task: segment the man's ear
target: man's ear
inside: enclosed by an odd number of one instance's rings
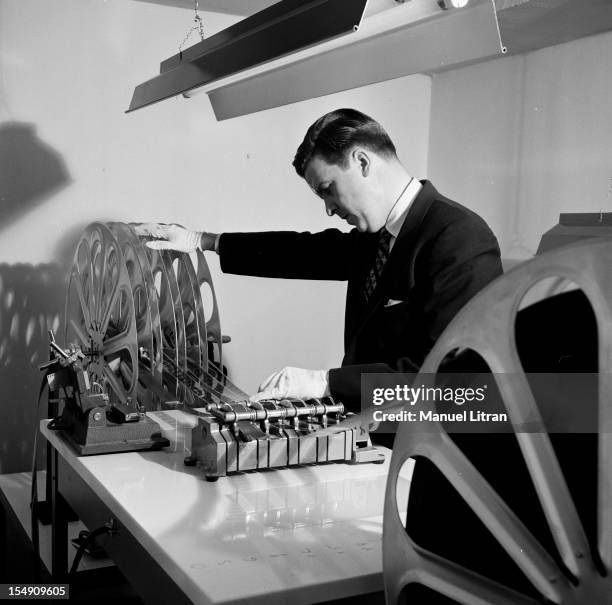
[[[371,166],[371,160],[370,156],[368,152],[361,148],[355,148],[352,152],[352,159],[358,164],[362,174],[364,177],[368,176]]]

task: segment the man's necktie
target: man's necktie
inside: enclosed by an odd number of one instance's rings
[[[364,295],[366,302],[368,301],[375,290],[379,281],[383,268],[389,256],[392,237],[393,237],[391,233],[383,227],[383,228],[380,232],[376,256],[373,264],[366,279],[364,287]]]

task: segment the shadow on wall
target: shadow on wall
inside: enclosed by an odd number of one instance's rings
[[[40,411],[36,411],[36,398],[43,374],[38,370],[38,365],[47,360],[48,342],[48,329],[59,330],[62,319],[66,287],[64,269],[55,264],[47,264],[35,266],[23,264],[9,265],[0,263],[0,472],[5,473],[22,471],[30,468],[33,437],[38,418],[46,417],[46,398],[42,401]]]
[[[23,264],[0,264],[0,472],[6,473],[22,471],[30,468],[33,437],[38,417],[46,417],[46,397],[39,411],[35,409],[38,389],[43,377],[37,367],[48,358],[48,329],[60,330],[66,289],[67,265],[69,261],[67,249],[74,241],[72,234],[61,243],[64,248],[57,251],[60,262],[35,266]],[[71,179],[62,155],[39,138],[34,124],[21,122],[5,122],[0,124],[0,231],[9,227],[22,217],[53,197],[59,191],[71,183]],[[63,340],[58,333],[58,342]]]
[[[71,180],[62,156],[38,137],[34,123],[7,122],[0,125],[0,229],[6,228],[22,216],[50,198],[55,193],[69,184]]]

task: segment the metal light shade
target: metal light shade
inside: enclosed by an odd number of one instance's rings
[[[438,0],[414,0],[407,2],[352,0],[283,0],[161,63],[160,75],[136,87],[129,112],[181,93],[188,97],[202,93],[208,94],[217,120],[222,120],[417,73],[432,73],[500,55],[505,49],[501,44],[493,0],[472,0],[465,9],[442,10]],[[378,12],[375,5],[387,7]]]
[[[136,86],[128,112],[144,107],[243,70],[339,35],[357,31],[368,0],[283,0],[245,19],[209,38],[162,62],[160,66],[160,75]]]

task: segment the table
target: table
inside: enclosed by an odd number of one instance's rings
[[[62,435],[47,429],[47,421],[41,421],[41,431],[53,447],[54,499],[53,573],[58,579],[66,570],[63,497],[91,530],[113,519],[118,532],[107,539],[103,547],[147,603],[267,603],[314,603],[383,590],[381,545],[384,495],[390,455],[388,449],[385,464],[346,465],[341,463],[244,473],[207,482],[199,469],[182,464],[195,417],[178,411],[149,413],[158,421],[171,446],[161,451],[124,453],[78,457]],[[407,500],[410,472],[398,480],[398,499]]]

